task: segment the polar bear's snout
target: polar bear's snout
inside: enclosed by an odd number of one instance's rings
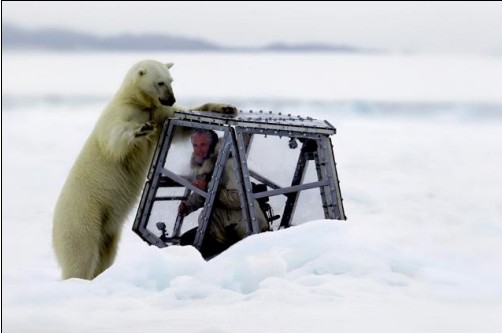
[[[174,96],[175,95],[171,95],[167,98],[159,98],[159,102],[163,105],[167,106],[171,106],[175,104],[176,100]]]
[[[173,90],[171,86],[166,84],[162,86],[162,90],[159,99],[158,97],[159,101],[162,105],[169,106],[173,106],[176,101]]]

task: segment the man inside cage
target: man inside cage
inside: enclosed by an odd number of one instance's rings
[[[205,258],[219,254],[238,241],[246,237],[246,228],[243,217],[236,175],[233,169],[233,162],[230,157],[226,163],[218,189],[208,227],[201,249],[201,253]],[[219,150],[219,140],[217,135],[214,131],[206,129],[195,129],[191,136],[191,141],[193,150],[190,165],[194,178],[192,184],[203,191],[207,190],[215,165]],[[177,210],[180,215],[185,216],[203,207],[205,199],[196,193],[191,193],[187,200],[181,202]],[[269,231],[269,225],[257,202],[254,203],[255,210],[260,232]],[[195,227],[181,236],[180,245],[192,245],[197,231]]]

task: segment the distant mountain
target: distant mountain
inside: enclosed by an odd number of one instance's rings
[[[49,29],[32,30],[24,29],[8,23],[2,23],[2,47],[6,49],[45,50],[66,50],[70,51],[93,50],[143,50],[147,51],[166,50],[221,50],[220,46],[200,39],[196,39],[157,34],[141,34],[137,35],[125,34],[109,37],[98,37],[90,34],[75,32],[70,30],[53,28]]]
[[[293,44],[277,43],[272,43],[262,48],[262,50],[267,51],[281,51],[292,52],[297,51],[306,52],[304,51],[311,52],[313,51],[318,52],[360,52],[363,50],[351,46],[343,45],[332,45],[316,43]]]
[[[250,52],[372,52],[370,50],[343,45],[335,45],[308,43],[302,44],[292,44],[274,43],[264,47],[246,48],[227,47],[201,39],[181,37],[164,34],[124,34],[108,37],[100,37],[90,34],[77,32],[65,29],[53,28],[34,30],[24,29],[10,23],[2,23],[2,48],[6,50],[12,49],[23,50],[49,50],[72,51],[191,51]]]

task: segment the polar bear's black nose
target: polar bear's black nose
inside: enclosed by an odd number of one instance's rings
[[[167,106],[171,106],[175,104],[176,100],[174,96],[171,96],[167,99],[159,98],[160,103]]]

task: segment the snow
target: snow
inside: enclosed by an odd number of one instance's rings
[[[198,97],[211,98],[220,97],[245,99],[251,97],[282,99],[350,100],[359,99],[383,101],[474,102],[502,102],[501,90],[502,62],[501,57],[465,56],[411,55],[407,56],[390,54],[375,55],[289,54],[228,54],[210,53],[205,55],[185,53],[160,54],[156,53],[108,54],[55,53],[27,54],[6,52],[3,61],[3,94],[25,94],[57,97],[63,95],[85,95],[108,96],[114,93],[125,75],[124,69],[128,69],[136,62],[143,59],[165,59],[176,64],[171,70],[175,80],[174,84],[178,97]],[[46,78],[41,85],[38,78]]]
[[[236,55],[155,54],[147,57],[178,62],[174,76],[180,91],[178,101],[189,106],[210,96],[212,101],[227,97],[243,109],[268,109],[329,120],[339,130],[332,139],[348,221],[336,221],[313,218],[288,230],[251,236],[207,263],[193,247],[170,247],[164,250],[149,246],[131,231],[134,210],[127,220],[115,265],[91,282],[76,279],[61,281],[51,246],[52,211],[64,179],[101,111],[132,62],[148,56],[136,54],[3,54],[2,167],[2,328],[7,332],[143,332],[159,330],[212,333],[241,332],[371,332],[501,332],[502,326],[502,203],[500,199],[502,152],[501,59],[420,56]],[[369,86],[377,72],[386,78],[372,90]],[[308,206],[296,213],[309,217]]]

